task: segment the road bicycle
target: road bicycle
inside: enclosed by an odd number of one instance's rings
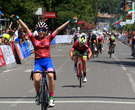
[[[95,43],[94,42],[92,43],[91,44],[92,56],[92,58],[94,58],[95,52],[96,48],[95,50],[96,46],[95,48]]]
[[[82,59],[84,55],[85,54],[77,54],[73,55],[78,57],[77,68],[77,76],[79,80],[79,86],[81,89],[82,85],[83,75],[83,70]]]
[[[109,53],[111,59],[113,52],[114,54],[114,45],[116,44],[110,44],[110,46]]]
[[[47,110],[49,106],[47,105],[49,105],[50,95],[48,84],[47,79],[46,77],[47,73],[53,73],[54,75],[54,79],[56,79],[55,72],[56,71],[45,71],[45,69],[42,70],[44,71],[35,71],[35,73],[32,69],[30,79],[34,80],[33,79],[33,74],[40,73],[41,73],[42,76],[40,90],[40,98],[41,110]]]

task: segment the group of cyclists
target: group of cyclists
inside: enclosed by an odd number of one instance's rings
[[[98,31],[94,30],[90,30],[86,38],[86,43],[87,45],[90,49],[93,55],[94,53],[95,54],[95,50],[96,52],[98,50],[101,54],[103,49],[103,44],[106,36],[107,36],[106,32]],[[116,40],[114,36],[115,35],[109,35],[108,41],[107,44],[109,45],[108,52],[109,55],[110,51],[110,45],[114,45],[113,46],[114,49],[116,45]],[[77,39],[77,37],[79,41],[80,35],[77,33],[76,32],[73,38],[74,42],[74,44]],[[93,54],[93,49],[94,51],[94,52]],[[114,54],[114,51],[113,52]]]

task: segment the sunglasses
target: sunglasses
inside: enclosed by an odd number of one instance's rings
[[[40,31],[45,32],[45,30],[43,29],[38,29],[38,32],[42,32]]]

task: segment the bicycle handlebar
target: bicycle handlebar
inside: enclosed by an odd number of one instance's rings
[[[72,56],[77,56],[81,57],[85,55],[83,54],[76,54]]]
[[[33,73],[41,73],[45,74],[50,73],[55,73],[55,71],[33,71]]]
[[[45,70],[41,71],[32,71],[34,70],[31,71],[30,80],[33,80],[34,79],[33,76],[34,73],[42,73],[43,75],[43,76],[47,74],[48,73],[53,73],[54,75],[54,80],[56,80],[56,72],[54,71],[43,71]]]

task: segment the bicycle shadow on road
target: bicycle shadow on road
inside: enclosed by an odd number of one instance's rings
[[[99,63],[109,64],[120,65],[121,62],[122,65],[124,65],[126,67],[135,67],[135,62],[126,61],[122,61],[121,60],[119,64],[119,62],[117,61],[103,61],[95,60],[90,62]]]
[[[80,86],[78,85],[65,85],[61,87],[68,88],[68,87],[71,88],[80,88]],[[86,86],[81,86],[84,87]]]

